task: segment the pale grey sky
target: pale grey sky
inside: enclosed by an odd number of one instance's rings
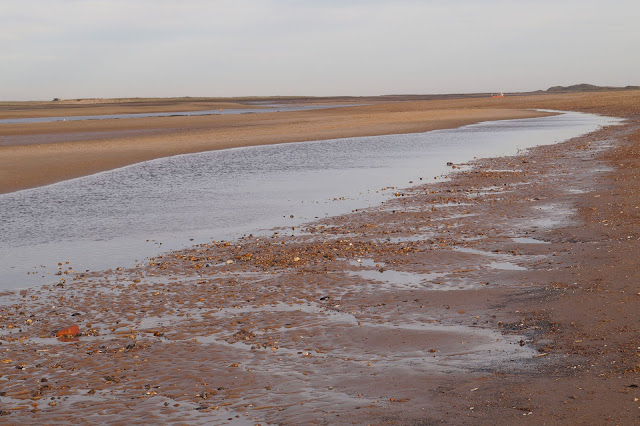
[[[640,0],[354,0],[207,0],[3,0],[0,5],[0,100],[105,97],[224,96],[266,95],[368,95],[410,93],[446,93],[537,90],[560,84],[640,85]]]

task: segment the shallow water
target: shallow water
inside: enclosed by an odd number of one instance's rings
[[[97,115],[75,116],[47,117],[18,118],[6,119],[0,119],[0,124],[35,123],[57,122],[64,121],[74,121],[97,120],[160,117],[189,116],[216,115],[232,115],[257,113],[280,112],[311,110],[324,109],[348,106],[353,105],[266,105],[262,108],[226,109],[207,110],[146,113],[115,114]]]
[[[462,163],[474,158],[514,154],[529,147],[557,142],[596,130],[600,126],[613,123],[612,119],[586,114],[569,113],[558,116],[482,123],[454,129],[415,134],[378,136],[241,148],[164,158],[39,188],[0,195],[0,288],[20,288],[56,281],[58,268],[82,271],[130,266],[158,253],[214,239],[233,239],[245,234],[263,232],[276,226],[297,226],[314,218],[330,216],[377,204],[391,196],[393,191],[377,191],[388,186],[403,187],[433,181],[434,177],[450,172],[446,162]]]
[[[550,242],[537,239],[529,237],[513,237],[512,240],[517,243],[524,244],[551,244]]]

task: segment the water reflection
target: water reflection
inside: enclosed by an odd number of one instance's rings
[[[291,226],[320,217],[337,214],[380,203],[389,191],[376,191],[387,186],[406,187],[411,180],[416,183],[433,181],[433,177],[448,172],[447,162],[461,163],[479,157],[515,154],[518,150],[542,144],[549,144],[592,131],[612,120],[588,114],[569,113],[551,117],[483,123],[455,129],[415,134],[355,138],[232,149],[164,158],[39,188],[0,195],[0,288],[19,288],[54,280],[56,273],[71,270],[99,269],[130,265],[160,252],[214,239],[228,239],[278,226]]]
[[[216,115],[230,115],[273,112],[281,112],[311,110],[334,108],[338,107],[353,106],[351,105],[266,105],[262,108],[224,109],[189,111],[163,112],[155,112],[120,114],[87,115],[83,116],[40,117],[0,119],[0,124],[39,123],[67,121],[75,121],[96,120],[119,119],[158,117],[191,116]]]

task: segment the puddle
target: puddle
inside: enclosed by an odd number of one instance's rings
[[[571,188],[569,188],[564,191],[571,194],[582,194],[586,193],[591,192],[583,189]]]
[[[460,252],[486,257],[492,259],[496,259],[485,264],[490,268],[500,270],[516,271],[525,270],[529,269],[519,265],[511,261],[514,257],[513,255],[501,253],[496,253],[484,251],[467,247],[457,247],[452,250]],[[532,256],[518,256],[518,259],[526,260]]]
[[[542,205],[534,207],[534,209],[547,212],[554,212],[560,214],[563,212],[566,212],[570,210],[566,208],[559,204],[548,204],[546,205]]]
[[[527,224],[522,224],[521,227],[524,228],[554,229],[565,225],[571,222],[571,217],[576,212],[572,209],[559,204],[548,204],[534,207],[534,210],[538,211],[544,215],[542,216],[528,220]]]
[[[345,272],[349,275],[371,281],[379,282],[379,285],[369,285],[377,291],[390,291],[420,289],[449,290],[452,289],[445,285],[432,283],[430,282],[448,275],[448,273],[413,273],[394,270],[383,268],[383,273],[378,270],[364,269],[354,270]]]
[[[417,229],[415,235],[410,236],[388,237],[375,239],[378,241],[390,243],[395,243],[418,242],[423,242],[431,238],[434,234],[431,229],[422,231],[424,230]]]
[[[372,259],[362,258],[360,259],[354,260],[350,260],[349,263],[353,266],[361,266],[374,268],[386,267],[386,263],[382,262],[377,262]]]
[[[520,266],[514,263],[508,262],[499,262],[493,261],[488,264],[489,267],[495,269],[502,270],[515,271],[519,271],[528,270],[528,268]]]
[[[505,256],[507,256],[506,255],[499,253],[495,253],[472,248],[470,247],[455,247],[451,249],[454,251],[482,256],[483,256],[495,258],[501,258]]]
[[[529,237],[513,237],[512,239],[515,243],[526,244],[552,244],[549,242]]]

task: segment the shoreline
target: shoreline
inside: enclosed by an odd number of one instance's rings
[[[234,239],[244,234],[264,232],[272,227],[286,225],[298,227],[308,220],[341,214],[391,198],[394,191],[385,188],[406,186],[408,182],[426,182],[450,172],[447,162],[461,163],[477,158],[514,154],[520,149],[550,142],[571,133],[568,126],[577,126],[574,135],[594,129],[606,120],[569,113],[544,118],[490,122],[437,132],[314,142],[303,145],[291,143],[270,147],[234,148],[226,152],[218,151],[150,162],[101,173],[76,181],[65,182],[40,189],[23,191],[3,197],[5,214],[15,225],[5,226],[6,237],[3,246],[6,283],[3,287],[28,287],[54,277],[59,260],[67,261],[77,270],[97,270],[110,267],[135,265],[133,260],[154,256],[158,253],[216,239]],[[300,162],[304,162],[315,178],[308,181],[293,179],[284,191],[273,190],[273,185],[263,182],[280,181],[279,173]],[[148,219],[156,209],[181,212],[172,233]],[[121,186],[122,175],[134,179],[142,171],[153,178],[154,184],[141,182],[134,187]],[[193,181],[179,164],[186,164],[204,178]],[[240,209],[231,214],[227,213],[238,203],[253,206],[251,210]],[[440,146],[453,138],[455,148],[452,152]],[[242,203],[246,189],[255,194],[247,204]],[[33,205],[32,216],[24,214],[21,205]],[[227,202],[218,196],[235,187]],[[114,206],[132,203],[132,213]],[[52,198],[66,201],[63,205],[48,205]],[[253,164],[262,171],[263,177],[256,177]],[[333,179],[344,172],[348,180]],[[384,166],[384,177],[374,170]],[[58,241],[59,235],[65,235],[68,242]],[[81,207],[87,199],[98,201]],[[162,193],[162,201],[158,201],[156,192]],[[228,170],[231,162],[237,170]],[[46,242],[43,250],[37,242]],[[333,172],[322,172],[327,167]],[[265,214],[259,213],[266,206]]]
[[[7,125],[0,126],[0,137],[12,145],[0,146],[0,194],[36,187],[150,160],[174,155],[248,146],[401,133],[416,133],[439,129],[454,128],[483,121],[543,116],[549,114],[532,111],[481,109],[425,109],[421,103],[408,103],[351,107],[299,112],[266,113],[235,116],[156,117],[139,119],[87,121]],[[52,143],[39,143],[47,139],[56,141]]]
[[[2,399],[10,416],[61,422],[73,419],[124,421],[123,412],[153,420],[223,421],[232,418],[270,423],[314,421],[405,424],[415,422],[545,423],[568,422],[632,424],[637,418],[638,379],[637,264],[640,194],[636,176],[640,166],[640,122],[637,108],[619,110],[614,115],[627,117],[628,121],[564,143],[531,149],[526,154],[473,161],[471,169],[459,171],[449,181],[401,189],[396,197],[380,206],[308,224],[302,236],[272,235],[204,245],[165,254],[147,265],[129,269],[66,276],[60,285],[7,294],[0,312],[6,360]],[[84,336],[74,343],[60,343],[50,337],[58,328],[78,323]],[[44,403],[59,395],[55,405]]]
[[[398,99],[385,103],[367,99],[367,105],[313,111],[251,114],[238,116],[188,117],[162,117],[120,120],[95,120],[68,122],[0,125],[0,194],[41,186],[145,161],[185,153],[193,153],[235,147],[389,134],[416,133],[439,129],[460,127],[482,121],[539,116],[531,111],[537,109],[568,110],[613,115],[622,108],[629,108],[635,105],[639,91],[610,92],[515,96],[498,99],[476,98],[419,101]],[[87,115],[88,113],[151,112],[158,110],[210,109],[214,104],[189,100],[165,100],[156,104],[133,105],[129,103],[85,104],[73,107],[73,115]],[[0,118],[7,118],[16,113],[10,108],[0,109]],[[322,103],[340,103],[340,98],[326,98]],[[60,115],[59,108],[50,113]],[[231,104],[240,108],[243,104]]]

